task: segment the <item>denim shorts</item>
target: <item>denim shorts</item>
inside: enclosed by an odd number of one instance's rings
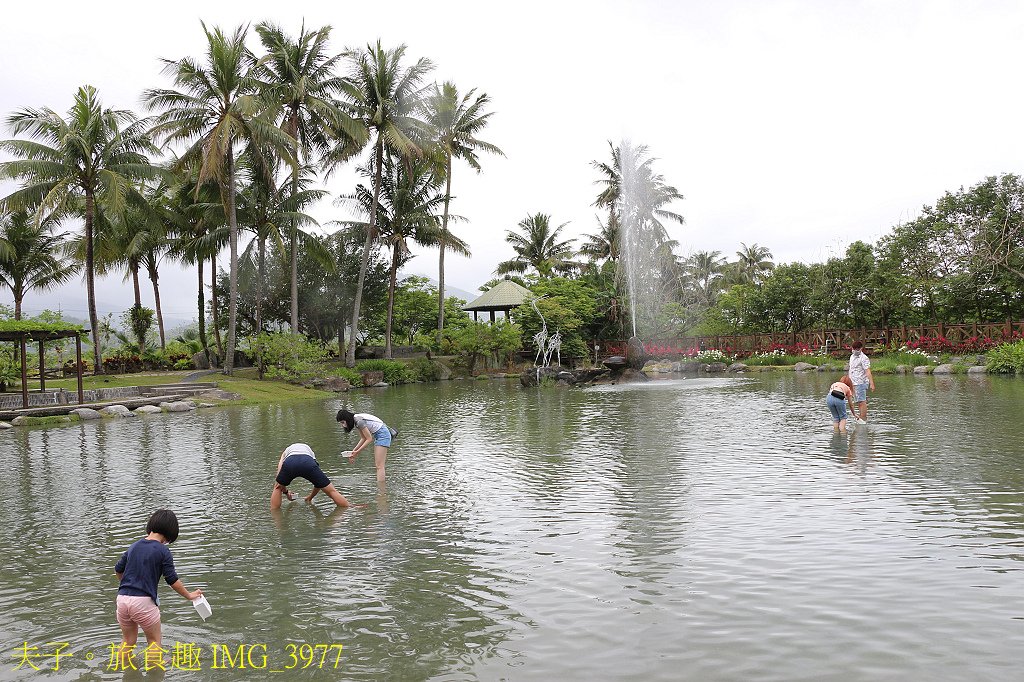
[[[386,425],[382,425],[373,435],[375,445],[386,447],[390,447],[392,440],[392,434],[390,430]]]
[[[829,394],[828,393],[826,400],[828,408],[832,416],[833,422],[837,423],[847,419],[847,410],[846,401]]]
[[[854,387],[855,393],[854,402],[866,402],[867,398],[867,390],[869,385],[867,382],[862,384],[858,384]]]

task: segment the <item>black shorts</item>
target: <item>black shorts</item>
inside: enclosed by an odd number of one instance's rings
[[[325,488],[331,483],[329,479],[320,468],[316,459],[312,456],[301,454],[294,454],[286,457],[276,478],[276,482],[286,487],[297,477],[306,479],[316,488]]]

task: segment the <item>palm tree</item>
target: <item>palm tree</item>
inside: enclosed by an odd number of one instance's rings
[[[160,338],[161,350],[166,347],[165,328],[162,313],[162,305],[159,284],[159,269],[160,261],[169,255],[174,245],[174,241],[182,224],[180,215],[176,215],[172,201],[170,184],[164,180],[146,193],[152,213],[142,251],[142,264],[145,268],[153,289],[155,310]]]
[[[593,261],[609,261],[616,264],[620,255],[620,231],[614,213],[609,213],[608,221],[604,222],[599,221],[599,231],[595,234],[583,234],[587,239],[580,248],[579,254]]]
[[[198,336],[208,363],[211,361],[206,325],[204,265],[208,258],[213,264],[213,281],[215,286],[216,276],[216,254],[220,251],[227,239],[223,208],[218,190],[214,182],[197,183],[198,169],[192,169],[187,173],[179,173],[170,189],[167,216],[173,218],[175,225],[174,238],[168,255],[185,264],[194,264],[197,268],[198,294]],[[223,358],[219,335],[217,330],[218,350]],[[217,304],[213,300],[213,312],[216,317]]]
[[[146,203],[136,183],[159,176],[161,170],[150,164],[147,154],[156,152],[146,131],[146,122],[139,121],[131,111],[102,108],[95,87],[83,86],[77,92],[66,119],[48,108],[27,108],[10,115],[6,121],[14,134],[27,133],[32,140],[14,139],[0,142],[0,150],[19,158],[0,163],[0,177],[23,181],[25,185],[2,200],[3,205],[9,209],[37,207],[36,221],[40,224],[49,218],[82,217],[84,221],[85,273],[90,323],[92,329],[95,373],[102,373],[102,351],[95,297],[94,226],[100,210],[110,217],[122,215],[128,205],[145,209]]]
[[[353,307],[351,331],[346,359],[347,367],[355,366],[355,342],[357,337],[361,302],[372,245],[377,236],[376,224],[385,152],[394,153],[402,157],[419,156],[422,152],[414,138],[421,137],[425,124],[414,115],[421,99],[421,82],[434,67],[429,60],[422,58],[409,67],[404,67],[402,62],[406,49],[404,44],[386,51],[379,42],[351,55],[353,70],[351,76],[353,88],[349,93],[356,116],[368,138],[372,133],[374,140],[371,161],[374,165],[373,194],[363,248]],[[352,142],[347,140],[339,144],[328,162],[334,163],[348,157],[352,152]]]
[[[638,322],[645,327],[654,322],[661,300],[658,292],[663,282],[674,278],[674,259],[658,253],[672,241],[662,220],[669,220],[681,224],[685,221],[680,214],[668,210],[667,205],[684,198],[675,187],[668,185],[664,177],[653,170],[654,158],[650,157],[647,146],[635,146],[625,140],[617,146],[609,141],[611,162],[592,161],[592,165],[602,176],[595,182],[603,187],[593,204],[609,210],[609,223],[618,226],[622,258],[619,262],[619,279],[628,285],[634,333],[637,333]]]
[[[141,291],[139,277],[139,272],[143,264],[143,255],[151,239],[149,231],[150,225],[149,217],[150,212],[147,206],[146,210],[132,208],[113,220],[107,220],[106,214],[101,214],[98,224],[102,226],[97,232],[96,245],[96,273],[105,276],[122,267],[126,269],[124,280],[131,279],[134,297],[133,315],[142,310]],[[144,338],[139,338],[138,343],[140,350],[144,344]]]
[[[775,267],[771,260],[773,256],[770,250],[755,243],[748,247],[745,243],[741,242],[741,249],[735,253],[739,257],[736,266],[738,278],[743,282],[754,284],[758,284],[763,280],[763,276],[770,272]]]
[[[508,230],[506,234],[506,240],[512,247],[516,254],[515,258],[499,263],[494,273],[500,275],[515,273],[526,273],[531,267],[542,277],[550,277],[556,274],[568,274],[578,269],[578,265],[574,260],[573,239],[559,241],[561,230],[569,223],[565,223],[552,230],[549,215],[538,213],[527,217],[518,223],[519,232]]]
[[[259,62],[264,95],[281,109],[280,127],[292,140],[292,156],[300,163],[312,164],[330,151],[332,138],[340,137],[360,145],[365,142],[366,130],[338,105],[337,99],[349,89],[347,81],[334,73],[344,54],[330,55],[327,50],[331,26],[325,26],[316,31],[307,31],[303,23],[297,38],[290,37],[278,26],[265,21],[257,26],[256,30],[267,53]],[[291,299],[291,331],[298,333],[298,243],[300,239],[295,221],[291,221],[289,228]],[[295,163],[292,175],[292,194],[299,194],[299,164]]]
[[[698,251],[687,258],[683,266],[687,275],[702,297],[703,303],[707,306],[713,305],[717,292],[717,286],[721,275],[726,267],[726,262],[719,251]]]
[[[165,60],[164,72],[172,78],[177,89],[151,89],[144,92],[143,101],[152,110],[160,110],[153,131],[168,143],[184,143],[189,145],[177,162],[179,166],[197,165],[198,169],[198,184],[214,179],[220,187],[227,218],[230,257],[229,276],[229,315],[227,339],[224,357],[224,372],[231,375],[234,365],[238,288],[238,231],[236,207],[237,186],[235,148],[241,141],[256,141],[255,150],[271,148],[289,163],[293,162],[290,151],[294,141],[274,124],[276,111],[257,95],[259,83],[254,76],[255,58],[245,45],[247,30],[239,26],[229,36],[218,28],[208,29],[204,23],[202,27],[207,39],[207,53],[203,64],[186,57],[177,61]]]
[[[611,163],[593,161],[591,166],[600,172],[601,178],[595,182],[603,187],[594,203],[595,206],[608,208],[618,226],[630,224],[645,232],[650,232],[656,245],[670,238],[661,220],[666,219],[682,225],[685,221],[683,216],[665,208],[668,204],[685,198],[675,187],[668,185],[664,177],[653,170],[654,158],[650,157],[648,148],[644,145],[634,146],[626,140],[616,146],[609,140]]]
[[[259,172],[254,173],[246,187],[240,194],[239,209],[240,221],[255,233],[256,239],[252,240],[243,256],[256,262],[257,274],[256,333],[263,331],[262,308],[264,297],[263,288],[266,276],[266,243],[268,239],[278,245],[281,253],[288,253],[284,246],[284,227],[307,223],[316,224],[315,220],[302,211],[328,194],[322,190],[308,189],[313,179],[312,169],[305,167],[297,184],[294,175],[287,184]],[[296,245],[308,245],[310,251],[322,250],[320,242],[303,231],[296,229],[292,232],[292,254]],[[293,327],[294,332],[298,332],[298,327]],[[298,311],[294,306],[292,313]]]
[[[22,303],[27,293],[33,290],[43,290],[68,282],[77,274],[78,264],[61,256],[65,246],[62,235],[53,234],[48,224],[40,224],[24,210],[18,210],[0,218],[0,238],[6,246],[0,260],[0,283],[11,290],[15,305],[14,320],[20,320],[22,316]]]
[[[445,179],[444,207],[441,228],[442,233],[448,234],[449,210],[451,191],[452,158],[462,159],[479,173],[481,169],[477,156],[478,150],[505,156],[501,149],[476,137],[486,125],[492,113],[484,111],[489,103],[489,97],[484,92],[474,98],[475,88],[460,98],[457,88],[453,82],[445,82],[442,87],[435,84],[433,91],[425,98],[424,105],[426,118],[432,130],[435,150],[440,154],[440,172]],[[439,245],[438,326],[437,337],[440,344],[444,325],[445,269],[445,239]]]
[[[388,300],[385,337],[385,358],[393,358],[392,333],[398,269],[413,256],[409,248],[410,241],[423,246],[438,246],[442,243],[458,253],[468,254],[468,246],[453,235],[442,232],[437,214],[444,202],[444,196],[440,191],[438,179],[426,162],[407,162],[390,155],[384,165],[378,202],[376,223],[380,241],[387,244],[392,253],[389,274]],[[361,184],[351,199],[357,202],[361,212],[368,217],[373,204],[372,192]],[[349,224],[354,227],[365,229],[366,223]],[[369,169],[364,169],[364,175],[370,175]]]

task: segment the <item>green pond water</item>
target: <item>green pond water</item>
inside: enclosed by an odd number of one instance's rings
[[[199,671],[169,670],[167,679],[483,680],[1020,680],[1024,640],[1024,451],[1021,435],[1024,380],[998,377],[880,377],[870,399],[871,423],[848,436],[832,436],[824,395],[834,376],[786,373],[722,378],[696,378],[583,389],[524,389],[512,381],[449,382],[351,393],[345,405],[381,416],[401,432],[390,454],[386,490],[376,487],[371,456],[346,465],[337,454],[355,444],[333,421],[341,400],[211,410],[0,433],[0,679],[159,679],[161,675],[108,671],[111,643],[118,641],[113,565],[159,506],[175,509],[183,531],[171,550],[186,586],[205,590],[214,613],[207,622],[165,585],[160,585],[165,647],[194,643],[200,652]],[[313,508],[299,501],[272,515],[267,498],[282,447],[296,441],[310,443],[337,488],[363,508],[339,512],[322,495]],[[57,672],[51,655],[15,671],[22,646],[52,655],[56,641],[69,643]],[[239,670],[238,646],[255,647]]]

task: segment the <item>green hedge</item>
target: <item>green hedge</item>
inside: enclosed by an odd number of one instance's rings
[[[356,365],[356,371],[361,372],[378,371],[383,372],[385,383],[392,384],[408,383],[415,381],[415,377],[407,365],[401,362],[393,360],[377,359],[359,361]]]

